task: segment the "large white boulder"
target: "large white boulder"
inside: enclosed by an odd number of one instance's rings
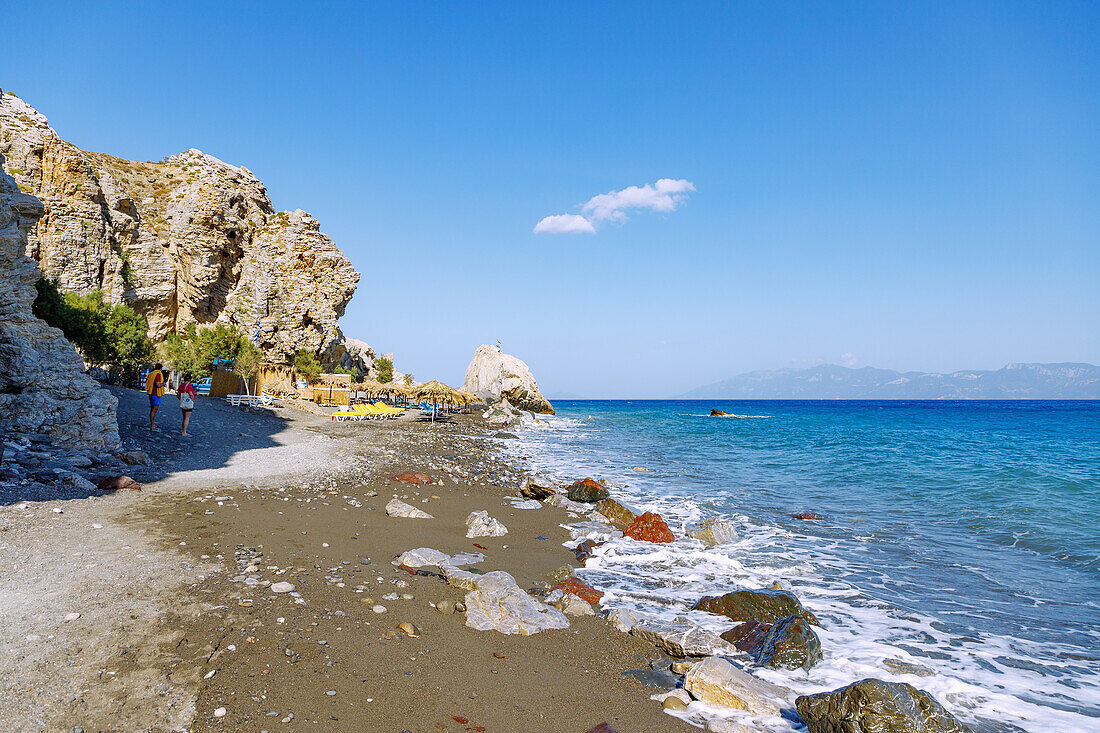
[[[435,517],[398,499],[394,498],[386,505],[385,510],[388,516],[407,518],[430,519]]]
[[[683,686],[697,699],[707,704],[748,711],[755,715],[779,715],[781,707],[791,694],[790,690],[764,681],[735,666],[725,659],[712,656],[697,662],[686,673]]]
[[[506,634],[531,635],[543,630],[568,628],[569,623],[562,611],[539,601],[520,588],[512,576],[504,571],[494,571],[477,577],[475,589],[465,595],[466,613],[466,625],[477,630],[493,630]]]
[[[481,553],[462,553],[452,556],[429,547],[422,547],[404,552],[397,560],[393,561],[394,565],[416,568],[428,566],[447,566],[454,567],[479,563],[485,559]]]
[[[476,351],[466,371],[464,389],[491,403],[505,399],[520,409],[538,413],[554,414],[553,407],[540,392],[534,377],[526,363],[511,355],[501,352],[499,348],[489,345],[480,345]]]
[[[663,622],[653,619],[635,619],[630,627],[630,633],[652,643],[673,656],[680,657],[720,654],[737,655],[739,651],[717,635],[704,629],[685,617],[678,617],[671,622]],[[626,625],[621,617],[612,622],[618,625]]]
[[[466,520],[467,531],[466,538],[491,537],[503,536],[509,531],[500,521],[490,517],[487,511],[479,510],[470,513]]]

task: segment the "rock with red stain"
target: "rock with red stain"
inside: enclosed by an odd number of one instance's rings
[[[721,638],[732,644],[739,650],[745,652],[751,656],[755,656],[763,644],[765,638],[771,628],[772,624],[754,620],[748,620],[721,634]]]
[[[572,594],[591,604],[598,604],[604,593],[585,583],[577,577],[573,576],[551,587],[551,591],[560,589],[565,593]]]
[[[669,543],[674,541],[675,537],[662,517],[658,513],[646,512],[637,517],[624,531],[624,536],[632,538],[636,540],[657,543]]]
[[[586,503],[596,503],[609,497],[608,489],[602,483],[590,478],[585,479],[575,482],[569,486],[567,496],[570,501]]]
[[[587,731],[586,733],[618,733],[607,722],[603,722]]]
[[[585,565],[586,561],[594,555],[594,550],[604,543],[591,540],[585,540],[577,545],[574,551],[577,561],[581,563],[582,567]]]
[[[805,512],[798,514],[791,514],[790,516],[795,519],[804,520],[820,520],[824,517],[813,512]]]
[[[103,477],[98,481],[97,490],[105,492],[112,492],[120,490],[142,490],[142,485],[129,476],[121,475],[119,476],[109,476]]]
[[[422,485],[432,483],[432,479],[429,475],[422,473],[411,473],[407,472],[392,476],[393,480],[418,485]]]

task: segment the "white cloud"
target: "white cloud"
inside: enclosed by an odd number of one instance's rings
[[[851,352],[846,352],[840,356],[840,361],[841,365],[849,368],[854,367],[858,360],[855,354]]]
[[[583,216],[571,214],[546,216],[537,223],[533,232],[537,234],[544,233],[556,234],[571,233],[595,233],[595,229],[590,221]]]
[[[597,224],[609,221],[621,223],[627,220],[626,210],[643,209],[665,213],[673,211],[685,201],[688,194],[696,190],[694,184],[685,179],[660,179],[655,183],[642,186],[631,186],[621,190],[595,196],[582,206],[581,215],[564,214],[545,217],[534,227],[534,233],[576,233],[581,232],[594,233]]]

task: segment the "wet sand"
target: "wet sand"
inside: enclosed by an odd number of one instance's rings
[[[141,436],[141,403],[124,394],[124,433],[153,447],[172,446],[141,494],[99,498],[98,502],[118,501],[113,520],[122,531],[143,537],[182,571],[173,585],[165,577],[149,585],[163,594],[148,601],[159,608],[147,625],[159,651],[148,656],[165,691],[130,701],[130,710],[171,700],[177,714],[126,717],[126,700],[53,719],[85,730],[172,729],[185,717],[184,729],[196,731],[576,731],[582,733],[605,720],[620,732],[690,730],[648,697],[653,692],[622,671],[645,668],[654,647],[617,631],[600,617],[570,617],[570,628],[518,637],[467,628],[464,614],[441,615],[429,602],[462,600],[464,593],[435,577],[411,575],[391,564],[405,550],[429,546],[447,553],[482,552],[487,558],[473,568],[511,572],[523,589],[548,581],[555,570],[577,562],[562,544],[569,534],[557,525],[570,519],[560,509],[519,510],[503,499],[516,494],[523,474],[495,458],[491,433],[475,415],[435,424],[414,419],[336,423],[288,408],[272,415],[247,413],[201,401],[194,426],[200,435],[177,450],[172,435]],[[465,517],[473,510],[486,510],[510,529],[503,537],[466,539]],[[117,680],[134,674],[137,655],[106,654],[98,676]],[[435,516],[427,520],[387,517],[383,507],[395,495]],[[425,472],[444,485],[415,486],[389,478],[404,471]],[[263,586],[264,582],[292,582],[302,602]],[[238,440],[246,446],[210,461],[202,457]],[[411,639],[396,628],[403,621],[417,626],[421,635]],[[131,728],[126,720],[160,721]],[[392,592],[413,598],[383,599]]]

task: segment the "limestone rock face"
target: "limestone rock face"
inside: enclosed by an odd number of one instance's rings
[[[59,138],[42,115],[11,93],[0,93],[0,152],[6,156],[5,168],[24,192],[33,193],[43,203],[43,213],[28,234],[26,253],[64,290],[80,292],[102,289],[108,302],[128,304],[148,320],[151,338],[159,340],[192,324],[226,323],[251,337],[258,331],[259,345],[269,360],[286,363],[298,349],[305,349],[329,362],[340,362],[348,351],[337,323],[354,292],[360,275],[307,212],[275,212],[263,184],[247,169],[227,164],[194,148],[158,162],[131,161],[79,149]]]
[[[520,409],[542,414],[554,414],[553,407],[540,392],[527,364],[515,357],[504,353],[494,346],[480,345],[476,351],[466,371],[464,389],[491,403],[505,399]]]
[[[12,177],[0,171],[0,431],[40,433],[50,437],[54,445],[85,451],[114,451],[120,448],[116,414],[117,399],[84,373],[82,360],[60,330],[50,327],[32,314],[32,305],[36,296],[35,283],[39,275],[35,262],[26,256],[27,233],[43,213],[44,207],[38,199],[21,191]],[[0,154],[0,165],[6,161]]]
[[[374,364],[377,354],[371,346],[362,340],[351,338],[345,338],[332,349],[332,358],[333,366],[340,366],[354,371],[359,375],[375,379],[378,375]]]

